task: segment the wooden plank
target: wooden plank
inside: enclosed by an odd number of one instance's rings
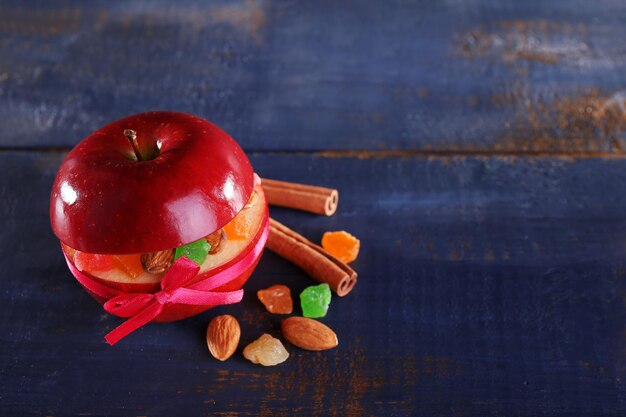
[[[245,362],[239,351],[228,363],[218,363],[208,355],[203,335],[209,319],[217,313],[233,313],[242,323],[242,346],[264,332],[278,335],[280,317],[268,316],[255,298],[255,291],[275,283],[287,283],[296,294],[310,282],[299,270],[270,253],[265,253],[240,305],[221,308],[182,322],[146,326],[111,349],[101,337],[121,320],[105,314],[69,275],[48,224],[48,197],[53,176],[64,155],[60,153],[0,152],[0,166],[12,175],[0,177],[0,267],[3,279],[0,324],[0,413],[4,416],[59,415],[128,416],[214,415],[235,416],[310,416],[419,415],[464,416],[509,415],[588,415],[621,416],[625,414],[624,297],[626,206],[626,171],[623,159],[503,158],[447,157],[330,158],[306,155],[252,154],[252,162],[262,176],[339,187],[339,211],[331,218],[272,208],[272,216],[317,241],[324,230],[347,229],[362,239],[362,254],[353,266],[360,272],[360,281],[349,297],[334,299],[325,322],[337,331],[341,345],[335,350],[317,353],[300,351],[288,345],[292,356],[284,365],[268,369]]]
[[[326,2],[310,4],[244,0],[229,3],[188,0],[167,4],[111,2],[89,3],[73,0],[61,6],[4,1],[0,22],[0,109],[0,147],[70,147],[95,128],[126,115],[152,109],[172,109],[198,114],[219,123],[249,150],[408,149],[431,151],[575,153],[624,152],[626,57],[624,47],[626,3],[619,0],[502,1],[478,0],[439,2]]]

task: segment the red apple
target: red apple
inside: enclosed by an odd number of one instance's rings
[[[50,208],[52,229],[64,246],[71,261],[75,251],[101,255],[126,255],[168,250],[198,240],[236,221],[245,221],[246,235],[227,239],[228,248],[204,262],[196,280],[200,280],[229,267],[249,252],[258,240],[267,219],[267,205],[260,186],[255,183],[253,170],[245,154],[235,141],[214,124],[195,116],[173,112],[151,112],[127,117],[97,130],[82,141],[71,151],[60,168],[52,189]],[[118,270],[102,271],[82,271],[95,280],[113,288],[129,292],[153,292],[158,290],[161,275],[146,274],[130,276]],[[202,312],[206,307],[169,304],[156,321],[175,320]],[[258,257],[250,269],[218,290],[227,291],[241,288],[258,262]],[[255,192],[255,206],[244,208]]]
[[[144,253],[172,248],[194,241],[224,226],[243,208],[251,194],[254,185],[253,170],[243,150],[222,130],[206,120],[187,114],[171,112],[150,112],[125,118],[99,129],[80,142],[69,154],[60,168],[53,186],[50,210],[52,228],[59,239],[70,247],[92,253]],[[130,141],[124,133],[127,129],[136,132],[138,148],[144,160],[138,161]]]

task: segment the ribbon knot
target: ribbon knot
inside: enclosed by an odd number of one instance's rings
[[[210,306],[235,303],[241,301],[243,294],[243,290],[227,292],[218,292],[210,291],[224,284],[223,280],[212,276],[207,282],[203,282],[201,290],[188,287],[201,268],[194,262],[182,256],[172,265],[161,281],[161,291],[153,294],[145,293],[122,293],[108,300],[103,306],[106,311],[120,317],[131,317],[104,337],[111,346],[140,327],[157,317],[168,303]]]
[[[169,301],[171,297],[171,293],[167,291],[161,291],[155,294],[155,299],[158,303],[163,304],[167,304]]]

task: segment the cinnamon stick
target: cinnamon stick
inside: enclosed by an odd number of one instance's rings
[[[335,189],[268,179],[262,179],[262,187],[267,200],[270,205],[274,205],[297,209],[323,215],[329,216],[335,213],[338,203],[338,191]]]
[[[270,229],[266,247],[277,254],[295,264],[301,268],[317,281],[321,283],[328,283],[332,291],[342,297],[349,293],[357,282],[357,273],[346,264],[333,256],[321,247],[312,243],[306,238],[270,217]]]

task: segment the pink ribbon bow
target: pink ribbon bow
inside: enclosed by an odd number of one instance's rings
[[[103,306],[106,311],[117,316],[130,318],[114,329],[105,336],[106,341],[112,345],[158,316],[167,304],[178,304],[197,305],[209,307],[220,305],[231,304],[241,301],[243,294],[243,289],[227,292],[219,292],[214,290],[238,277],[252,266],[260,255],[263,249],[269,233],[269,222],[267,216],[264,221],[263,232],[250,252],[230,267],[195,283],[190,284],[197,275],[200,268],[196,263],[184,257],[177,259],[160,281],[161,290],[155,293],[128,293],[103,285],[77,269],[65,253],[67,265],[74,276],[84,287],[92,293],[107,300]]]
[[[109,313],[122,317],[132,317],[104,336],[108,343],[112,345],[140,327],[157,317],[168,303],[208,306],[230,304],[241,301],[243,294],[243,289],[229,292],[215,292],[209,291],[224,284],[220,279],[210,279],[210,285],[204,285],[204,290],[197,290],[192,288],[185,288],[197,274],[200,268],[196,263],[182,256],[172,265],[161,281],[161,291],[153,294],[147,293],[123,293],[112,298],[104,304],[104,309]]]

